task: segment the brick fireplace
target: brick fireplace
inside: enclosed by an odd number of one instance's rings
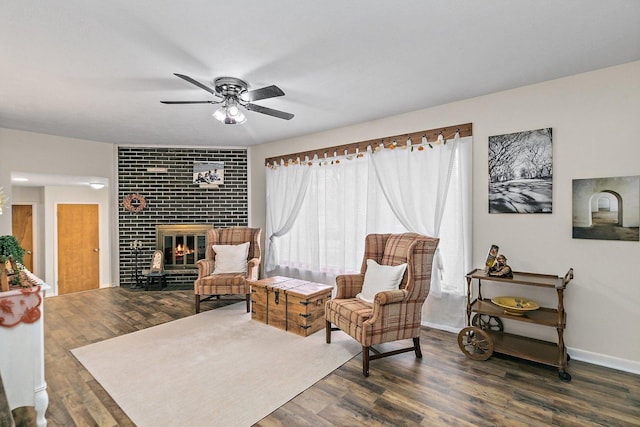
[[[120,246],[119,257],[119,285],[128,287],[135,283],[135,266],[136,256],[131,243],[138,240],[141,244],[138,256],[140,272],[148,268],[154,251],[159,248],[156,225],[168,225],[220,227],[243,226],[248,225],[248,162],[247,149],[223,148],[153,147],[129,146],[119,146],[118,151],[118,229]],[[178,232],[170,234],[176,243],[188,246],[186,257],[182,248],[172,255],[165,253],[165,267],[169,273],[167,282],[170,289],[176,285],[186,289],[193,286],[193,282],[197,277],[197,269],[192,262],[203,255],[203,238],[194,236],[192,244],[191,239]],[[194,163],[224,162],[225,182],[217,188],[202,188],[193,182]],[[138,212],[127,211],[122,204],[123,199],[135,192],[146,199],[146,207]],[[202,236],[202,231],[198,231],[195,236]]]

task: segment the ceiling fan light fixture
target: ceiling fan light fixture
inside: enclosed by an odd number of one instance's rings
[[[233,116],[237,116],[239,114],[239,110],[237,106],[233,105],[234,106],[229,106],[227,109],[229,115]]]
[[[228,102],[230,103],[226,103],[214,112],[213,115],[214,118],[222,123],[227,124],[241,124],[246,122],[246,117],[234,103]]]
[[[224,124],[241,124],[245,122],[246,118],[240,107],[255,112],[286,120],[291,120],[294,116],[293,114],[254,104],[252,103],[256,101],[278,97],[285,95],[281,89],[274,85],[269,86],[254,90],[248,91],[249,85],[244,81],[240,79],[232,77],[221,77],[215,78],[213,82],[214,88],[209,87],[190,77],[182,74],[173,73],[178,77],[210,93],[220,100],[212,101],[160,101],[165,104],[197,104],[201,103],[222,104],[213,114],[214,118]]]
[[[221,122],[224,122],[225,119],[227,114],[226,107],[227,106],[223,105],[214,112],[212,116],[217,120]]]
[[[227,102],[227,114],[233,117],[237,117],[240,113],[241,114],[236,101],[232,98],[230,98]]]
[[[246,116],[240,111],[239,111],[236,106],[236,114],[231,114],[231,113],[228,108],[227,111],[227,115],[225,118],[224,123],[227,124],[241,124],[246,122]]]

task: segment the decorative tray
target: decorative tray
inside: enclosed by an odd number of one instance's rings
[[[495,297],[491,299],[494,304],[504,309],[507,314],[521,316],[527,313],[527,312],[536,310],[540,308],[539,304],[529,299],[521,297],[509,296],[501,296],[499,297]]]

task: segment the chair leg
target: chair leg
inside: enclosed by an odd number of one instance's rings
[[[369,347],[363,346],[362,345],[362,350],[363,370],[363,375],[366,377],[370,376],[369,375]]]
[[[330,344],[331,342],[331,330],[332,332],[331,326],[331,322],[327,320],[326,323],[326,343]]]
[[[251,310],[250,304],[251,302],[250,298],[250,294],[246,294],[246,310],[248,314]]]
[[[416,358],[422,359],[422,356],[420,344],[420,338],[418,337],[414,337],[416,338],[413,338],[414,347]]]
[[[416,357],[419,359],[422,359],[422,350],[420,347],[420,337],[415,337],[413,340],[413,346],[415,347],[414,349],[416,353]]]
[[[200,311],[200,297],[197,293],[195,296],[195,312],[197,315]]]

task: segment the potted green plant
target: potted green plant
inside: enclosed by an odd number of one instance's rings
[[[22,285],[21,275],[19,273],[24,268],[23,263],[23,258],[25,251],[20,245],[17,239],[11,235],[0,236],[0,282],[2,286],[2,291],[8,291],[10,285],[17,286]]]

